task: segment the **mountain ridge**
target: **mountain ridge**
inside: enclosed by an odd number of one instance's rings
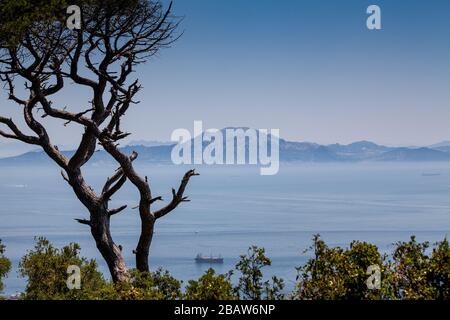
[[[348,144],[333,144],[325,145],[309,142],[290,141],[280,138],[279,142],[280,150],[280,162],[357,162],[366,161],[385,162],[389,161],[398,162],[418,162],[441,161],[450,161],[450,147],[443,142],[432,146],[424,147],[390,147],[377,144],[373,142],[364,140],[358,141]],[[138,161],[143,162],[165,164],[171,164],[171,152],[176,142],[162,142],[161,145],[153,145],[154,140],[150,146],[145,145],[145,141],[141,140],[139,144],[127,145],[120,149],[127,154],[136,151],[139,155]],[[0,158],[0,165],[41,164],[52,163],[42,151],[31,151],[18,156],[10,157]],[[113,162],[110,156],[103,150],[99,150],[93,155],[92,163]],[[69,157],[75,152],[73,151],[64,151],[63,153]],[[245,149],[248,151],[248,144]],[[192,142],[197,138],[192,138]]]

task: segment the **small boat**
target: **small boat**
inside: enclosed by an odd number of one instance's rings
[[[203,256],[202,254],[198,254],[195,259],[196,263],[215,263],[220,264],[224,262],[224,260],[222,256],[211,256],[213,255],[207,256]]]

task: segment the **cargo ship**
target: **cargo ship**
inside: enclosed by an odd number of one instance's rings
[[[198,254],[195,259],[196,263],[208,263],[212,264],[213,263],[220,264],[224,262],[224,260],[222,256],[211,256],[213,255],[207,256],[203,256],[202,254]]]

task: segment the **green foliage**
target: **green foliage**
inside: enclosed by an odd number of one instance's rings
[[[88,260],[79,256],[79,244],[70,244],[61,249],[55,248],[46,238],[38,238],[34,249],[28,252],[22,259],[19,266],[19,270],[22,276],[28,278],[26,290],[23,298],[33,300],[62,300],[86,299],[99,300],[171,300],[181,298],[181,282],[171,276],[169,272],[161,269],[151,273],[142,273],[135,270],[131,271],[132,280],[128,283],[113,284],[105,280],[97,269],[97,263],[93,260]],[[81,275],[81,289],[69,290],[66,282],[69,275],[66,270],[71,264],[80,267]]]
[[[173,300],[181,298],[182,295],[181,290],[181,286],[182,282],[173,277],[168,271],[160,268],[151,273],[151,279],[153,284],[153,288],[155,288],[159,293],[161,299],[166,300]],[[135,280],[135,286],[142,287],[139,282]]]
[[[413,236],[409,242],[397,242],[393,255],[393,263],[394,275],[393,280],[395,295],[398,297],[406,299],[431,299],[434,294],[432,288],[427,283],[427,272],[429,260],[425,253],[429,246],[429,242],[422,243],[418,243]]]
[[[72,243],[60,249],[56,248],[45,238],[37,238],[35,247],[24,256],[19,265],[19,270],[22,277],[27,277],[28,280],[24,299],[43,299],[48,300],[53,299],[57,300],[62,299],[96,299],[99,294],[98,290],[102,291],[100,295],[105,295],[110,296],[111,288],[107,288],[107,284],[102,275],[97,269],[97,263],[93,260],[88,260],[79,256],[80,245]],[[68,278],[67,268],[72,265],[79,266],[81,273],[81,289],[69,290],[66,282]]]
[[[90,20],[93,16],[99,22],[102,16],[101,12],[127,14],[130,8],[134,9],[148,6],[148,0],[111,0],[107,1],[101,0],[2,0],[0,3],[0,45],[6,45],[9,47],[16,47],[26,36],[35,35],[41,32],[47,32],[49,25],[58,30],[59,26],[64,27],[68,18],[67,9],[70,5],[78,5],[81,9],[84,20]]]
[[[7,275],[11,268],[11,263],[4,255],[5,251],[5,247],[2,243],[0,238],[0,293],[3,291],[4,287],[2,280],[4,276],[5,277]]]
[[[50,23],[56,20],[62,20],[64,16],[64,10],[68,5],[66,0],[2,0],[0,3],[0,40],[6,40],[12,46],[23,37],[24,34],[34,29],[38,24],[43,25]]]
[[[189,300],[234,300],[238,297],[233,293],[233,287],[230,281],[230,274],[224,275],[222,274],[216,275],[214,270],[211,267],[205,274],[200,277],[198,281],[190,280],[186,289],[185,298]]]
[[[271,265],[271,261],[265,254],[265,249],[255,246],[251,246],[248,250],[247,255],[241,255],[240,260],[236,265],[236,270],[240,272],[240,276],[238,284],[235,290],[238,296],[243,299],[254,300],[258,300],[265,299],[270,300],[283,298],[282,290],[284,289],[284,281],[276,277],[272,277],[271,281],[263,281],[264,277],[263,278],[262,268]]]
[[[320,236],[316,235],[313,239],[313,245],[308,249],[314,252],[313,258],[309,259],[304,266],[297,268],[299,274],[297,278],[297,288],[293,298],[302,299],[315,299],[324,300],[347,299],[384,299],[390,296],[389,281],[385,281],[391,277],[388,268],[385,262],[386,257],[380,255],[376,246],[368,243],[356,241],[352,242],[349,249],[343,249],[339,247],[331,248],[327,246]],[[380,266],[381,271],[382,287],[378,290],[369,290],[366,284],[369,275],[366,274],[367,268],[372,265]]]
[[[264,294],[263,298],[266,300],[281,300],[285,299],[286,295],[283,292],[285,285],[284,280],[275,276],[273,276],[270,281],[266,281],[264,284]]]
[[[375,245],[365,242],[353,241],[348,248],[330,247],[318,235],[313,238],[313,243],[309,250],[313,251],[313,255],[303,266],[299,267],[295,291],[287,295],[284,291],[284,281],[276,277],[264,282],[263,268],[271,265],[271,261],[265,254],[264,248],[250,247],[246,255],[242,255],[235,268],[239,275],[237,285],[233,286],[231,279],[232,271],[226,274],[216,274],[215,270],[209,269],[197,280],[188,281],[184,296],[181,291],[181,282],[162,269],[149,273],[142,273],[132,269],[130,282],[115,285],[103,279],[94,261],[79,257],[79,245],[71,244],[61,249],[54,248],[50,242],[43,238],[38,238],[35,248],[22,258],[19,268],[22,275],[28,278],[28,284],[23,299],[85,299],[108,300],[174,300],[184,298],[190,300],[200,300],[269,299],[276,300],[288,298],[296,299],[333,300],[337,299],[355,300],[364,299],[371,300],[382,299],[386,300],[399,299],[450,299],[450,246],[447,239],[436,243],[431,250],[429,243],[418,243],[414,236],[407,242],[396,242],[390,261],[386,255],[381,255]],[[66,285],[68,265],[78,265],[81,269],[81,290],[69,290]],[[366,269],[373,265],[379,266],[381,274],[381,285],[379,289],[370,290],[366,283],[369,276]],[[4,256],[4,246],[0,244],[0,279],[10,268],[10,263]]]
[[[450,285],[449,281],[450,275],[450,252],[449,243],[447,239],[435,244],[431,256],[427,255],[427,251],[429,247],[429,242],[418,243],[413,235],[409,242],[398,242],[395,250],[393,254],[393,268],[394,272],[393,283],[395,294],[399,299],[450,299]]]
[[[429,264],[430,270],[428,277],[431,284],[435,289],[435,298],[443,300],[450,300],[450,248],[448,239],[444,239],[444,240],[435,244],[435,248],[433,250]]]
[[[231,300],[235,299],[260,300],[264,299],[269,300],[276,300],[284,298],[283,290],[284,288],[284,281],[274,276],[270,280],[264,281],[263,268],[271,265],[271,261],[265,254],[265,249],[253,246],[248,249],[247,255],[241,255],[240,259],[235,268],[239,274],[239,278],[237,286],[233,287],[231,280],[233,270],[224,275],[222,274],[216,275],[214,270],[210,268],[198,281],[190,280],[186,289],[185,298],[191,300]]]
[[[118,293],[121,299],[128,300],[174,300],[182,298],[181,287],[181,282],[170,275],[170,273],[159,268],[157,271],[149,273],[145,272],[140,272],[136,270],[131,270],[132,280],[130,283],[122,284],[120,288],[118,288]]]
[[[428,242],[418,243],[414,236],[407,242],[397,242],[390,261],[386,255],[382,256],[375,245],[356,241],[352,242],[349,249],[344,249],[339,247],[329,248],[319,236],[314,236],[313,245],[310,249],[314,251],[314,256],[303,266],[298,268],[299,273],[297,287],[293,297],[299,299],[333,300],[338,299],[382,299],[386,300],[397,299],[401,300],[410,299],[414,300],[423,299],[450,299],[450,247],[447,239],[435,244],[431,256],[427,255],[430,246]],[[370,265],[376,265],[380,267],[381,277],[381,285],[380,289],[370,290],[365,283],[368,278],[366,271]]]

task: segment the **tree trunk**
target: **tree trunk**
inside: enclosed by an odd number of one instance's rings
[[[141,232],[138,244],[136,251],[136,267],[138,271],[143,272],[149,272],[149,252],[154,232],[154,220],[150,219],[142,220],[141,227]]]
[[[91,232],[96,242],[97,247],[107,264],[114,283],[127,282],[130,280],[130,276],[120,248],[113,242],[110,231],[110,217],[108,212],[105,208],[91,213]]]

